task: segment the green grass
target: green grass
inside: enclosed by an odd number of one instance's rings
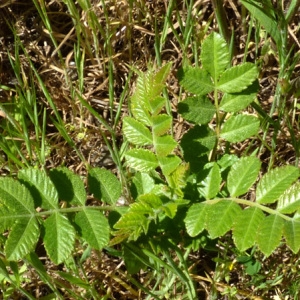
[[[226,151],[242,156],[247,149],[259,148],[258,154],[266,170],[286,163],[299,166],[299,108],[295,96],[297,89],[283,91],[282,83],[289,83],[299,76],[299,49],[289,31],[297,37],[299,12],[297,1],[292,1],[287,11],[288,24],[280,23],[282,35],[281,45],[274,44],[265,28],[236,1],[204,1],[160,1],[132,0],[124,1],[84,0],[44,1],[32,0],[24,4],[9,0],[1,5],[0,20],[2,41],[0,52],[1,56],[0,83],[0,152],[0,174],[15,176],[18,170],[31,166],[47,170],[63,164],[84,177],[90,167],[109,167],[117,174],[122,183],[125,195],[129,195],[129,182],[131,174],[123,159],[129,145],[120,132],[121,121],[128,113],[128,100],[134,88],[136,77],[135,70],[144,71],[151,65],[158,67],[172,61],[172,70],[164,94],[167,103],[166,112],[173,116],[175,136],[179,139],[189,127],[177,113],[177,104],[187,96],[179,86],[176,76],[179,68],[183,65],[199,66],[201,45],[205,37],[213,30],[222,33],[230,45],[233,64],[248,61],[256,63],[260,68],[261,90],[249,113],[259,115],[263,125],[258,138],[249,142],[239,143]],[[282,299],[287,296],[297,298],[300,282],[295,268],[299,263],[298,258],[283,247],[268,260],[256,252],[252,254],[262,263],[262,270],[250,276],[239,263],[231,271],[228,267],[239,253],[235,253],[233,241],[227,237],[212,251],[206,244],[199,251],[166,253],[151,257],[152,265],[138,276],[129,274],[122,264],[122,255],[109,249],[104,253],[98,253],[79,244],[77,256],[62,268],[64,273],[58,273],[57,266],[41,264],[36,256],[29,257],[22,263],[35,269],[26,274],[39,277],[46,292],[38,297],[50,295],[61,299],[65,297],[104,299],[154,299],[154,291],[160,290],[162,297],[173,299],[185,299],[179,292],[186,291],[190,298],[199,295],[219,299],[226,295],[234,300],[238,293],[244,297],[271,297],[277,293]],[[2,262],[12,273],[1,281],[0,289],[12,297],[20,293],[33,298],[35,288],[27,284],[26,277],[20,274],[18,285],[12,266],[2,258]],[[114,164],[107,166],[102,158],[106,151]],[[190,280],[198,276],[202,278],[194,291]],[[143,254],[150,257],[154,253],[143,249]],[[239,10],[237,15],[231,3]],[[282,16],[278,15],[278,22],[282,22]],[[232,284],[237,285],[237,291],[232,288]],[[187,276],[190,271],[195,277]],[[21,263],[15,269],[23,267]],[[283,256],[287,263],[282,263]]]

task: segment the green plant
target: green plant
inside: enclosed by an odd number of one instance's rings
[[[56,265],[68,260],[73,252],[75,245],[75,238],[83,239],[91,248],[100,250],[109,243],[109,225],[101,210],[112,210],[121,193],[121,186],[118,180],[108,171],[101,169],[94,169],[89,172],[89,190],[97,198],[111,205],[107,207],[89,207],[85,205],[87,197],[83,182],[78,175],[74,174],[66,168],[53,169],[48,176],[44,172],[37,169],[29,168],[18,173],[18,181],[11,178],[1,178],[0,182],[1,196],[1,232],[9,231],[8,237],[4,239],[5,246],[4,248],[5,258],[9,261],[24,259],[37,270],[43,280],[55,291],[53,284],[46,274],[45,270],[33,253],[39,238],[43,240],[45,249],[49,257]],[[80,278],[72,280],[69,274],[68,282],[79,284]],[[84,288],[91,292],[91,288],[86,282]],[[2,273],[7,269],[2,266]],[[61,272],[60,276],[68,275]],[[59,200],[63,201],[60,207]],[[41,208],[38,213],[37,208]]]
[[[247,193],[257,180],[261,164],[260,160],[254,156],[255,152],[250,156],[238,157],[227,154],[205,164],[204,169],[208,170],[204,177],[201,169],[198,176],[203,180],[194,182],[198,185],[199,199],[189,208],[185,221],[187,232],[192,236],[196,236],[205,229],[209,232],[210,236],[214,238],[224,235],[229,229],[233,229],[233,238],[238,249],[244,251],[257,243],[261,251],[266,255],[270,255],[279,244],[284,234],[287,244],[293,251],[297,252],[300,246],[296,233],[299,229],[298,213],[298,201],[299,185],[297,181],[299,174],[298,168],[291,166],[286,166],[274,169],[266,173],[256,184],[255,201],[236,198]],[[196,156],[190,153],[186,160],[191,160],[216,149],[216,144],[210,142],[209,147],[207,142],[214,134],[217,141],[222,138],[230,142],[242,141],[258,132],[259,122],[256,117],[243,114],[234,114],[225,119],[221,114],[235,113],[243,109],[255,99],[255,91],[252,84],[255,80],[257,73],[255,65],[247,63],[224,70],[228,65],[224,43],[220,37],[213,32],[204,43],[201,56],[203,68],[198,70],[188,68],[180,77],[182,85],[189,91],[198,96],[185,100],[181,105],[185,105],[184,110],[179,106],[179,111],[184,116],[189,116],[189,120],[202,125],[193,127],[183,138],[181,143],[183,150],[187,149],[197,142],[199,149],[207,148]],[[214,91],[214,107],[216,115],[216,124],[214,132],[206,125],[212,118],[212,106],[208,99],[199,98],[203,93]],[[277,203],[277,208],[271,208],[265,204]],[[218,95],[218,89],[224,94],[220,102]],[[190,132],[197,131],[203,134],[193,135]],[[205,115],[201,116],[201,111],[209,111]],[[223,180],[223,188],[219,188]],[[198,108],[198,114],[193,114]],[[237,204],[243,204],[243,209]],[[241,74],[238,70],[244,70]],[[189,137],[193,136],[193,140]]]
[[[91,248],[98,250],[121,243],[123,256],[128,272],[133,274],[144,268],[154,270],[146,288],[131,277],[130,281],[152,297],[158,299],[184,295],[189,299],[197,299],[197,294],[190,272],[188,258],[190,252],[199,248],[203,242],[203,237],[213,239],[221,237],[231,230],[236,248],[242,252],[257,244],[262,253],[268,256],[276,249],[283,237],[291,250],[297,254],[300,247],[300,227],[299,210],[300,206],[299,169],[292,166],[278,167],[259,177],[261,162],[254,151],[248,156],[239,157],[230,153],[231,144],[254,138],[259,134],[260,119],[245,110],[255,99],[258,88],[257,82],[258,72],[255,64],[247,63],[231,67],[229,51],[225,41],[219,34],[213,33],[203,41],[201,56],[202,68],[186,66],[178,73],[180,83],[190,93],[186,99],[179,103],[178,111],[188,121],[195,125],[185,133],[179,145],[172,135],[172,115],[168,112],[166,100],[162,95],[172,64],[167,64],[157,71],[151,68],[145,73],[140,73],[135,91],[130,100],[130,116],[123,118],[123,131],[125,139],[123,146],[130,191],[128,198],[129,206],[119,206],[122,194],[122,185],[117,177],[107,170],[97,168],[88,170],[88,189],[93,198],[99,200],[102,206],[90,206],[86,204],[87,194],[83,179],[66,168],[54,168],[49,173],[33,168],[20,170],[17,179],[0,177],[0,227],[3,237],[5,258],[9,261],[24,259],[38,270],[46,282],[53,284],[33,253],[40,237],[49,257],[56,265],[67,261],[72,255],[76,240],[87,243]],[[254,201],[241,197],[254,189]],[[76,282],[93,294],[83,279]],[[250,265],[255,259],[244,259],[240,262]],[[60,273],[69,280],[76,281],[70,274]],[[229,290],[224,292],[234,295],[237,290]],[[180,282],[173,288],[172,284],[179,278]],[[2,273],[5,274],[6,266],[2,264]],[[249,267],[248,272],[257,272]],[[110,241],[110,231],[114,236]]]
[[[88,242],[94,249],[102,249],[108,242],[108,238],[109,232],[107,219],[97,209],[85,206],[86,194],[82,179],[65,168],[53,169],[50,173],[50,178],[42,171],[35,169],[28,169],[20,171],[18,174],[19,181],[9,178],[1,178],[1,231],[11,230],[9,235],[5,242],[5,255],[8,260],[17,260],[24,257],[33,250],[41,233],[44,241],[45,248],[50,258],[54,263],[58,264],[66,260],[71,253],[74,246],[75,237],[76,233]],[[110,172],[99,169],[94,169],[90,173],[90,189],[94,194],[95,198],[100,196],[102,200],[106,199],[110,204],[114,204],[118,199],[120,192],[120,187],[119,183]],[[97,182],[94,180],[102,180],[106,182],[102,184],[105,189],[106,184],[113,184],[115,188],[113,193],[101,194],[101,189],[95,190]],[[77,207],[59,207],[59,198],[69,204],[77,204]],[[40,207],[43,211],[37,212],[36,207]],[[69,213],[70,220],[64,214]]]
[[[28,278],[23,274],[27,272],[27,267],[25,264],[21,267],[19,268],[17,263],[13,261],[9,262],[1,259],[0,264],[0,288],[2,292],[3,298],[6,299],[10,298],[16,290],[19,290],[23,295],[28,297],[28,299],[34,299],[26,290],[22,288],[22,284],[28,282]],[[7,271],[10,270],[11,274]]]
[[[272,134],[271,153],[269,167],[272,169],[276,156],[277,139],[281,129],[283,128],[282,123],[286,125],[291,136],[291,142],[295,150],[296,158],[295,165],[298,165],[299,155],[299,144],[297,138],[298,124],[294,124],[295,107],[291,109],[287,104],[290,97],[297,97],[298,90],[297,83],[298,76],[293,79],[295,67],[299,60],[299,52],[296,52],[295,47],[296,44],[300,47],[298,42],[291,30],[290,26],[299,6],[299,2],[295,0],[290,1],[286,7],[283,2],[278,2],[276,8],[270,0],[259,1],[251,0],[242,0],[241,3],[248,9],[252,16],[259,25],[258,29],[266,33],[263,41],[265,49],[272,51],[270,44],[270,38],[267,37],[267,33],[272,39],[278,55],[278,78],[273,102],[267,118],[267,115],[263,116],[266,123],[266,129],[263,136],[263,140],[265,141],[270,126],[274,126],[274,133]],[[278,115],[278,119],[274,123],[271,118],[275,111]],[[249,28],[249,33],[253,29]]]
[[[201,56],[202,68],[185,67],[179,73],[180,83],[193,95],[179,104],[178,110],[184,118],[196,125],[184,135],[180,144],[185,161],[190,163],[190,168],[172,153],[176,145],[173,138],[166,131],[170,129],[169,121],[165,126],[161,136],[157,134],[156,128],[162,124],[157,120],[170,120],[168,116],[161,112],[163,101],[159,95],[167,65],[155,75],[150,71],[140,77],[132,101],[131,107],[132,117],[125,118],[123,127],[124,135],[134,147],[125,153],[127,166],[136,171],[131,183],[136,193],[135,201],[114,226],[118,230],[116,240],[127,239],[137,241],[141,236],[150,235],[151,224],[156,224],[156,232],[168,236],[166,228],[159,228],[159,223],[168,218],[173,219],[182,212],[178,204],[188,207],[184,222],[188,234],[196,239],[205,228],[211,238],[221,237],[231,229],[237,250],[244,251],[256,244],[265,255],[270,255],[279,244],[284,235],[287,244],[293,252],[298,252],[300,245],[298,237],[300,226],[298,215],[299,199],[298,168],[291,166],[283,166],[269,171],[258,180],[261,164],[254,151],[251,155],[239,158],[235,155],[221,152],[220,147],[225,143],[225,149],[230,149],[230,143],[240,142],[257,135],[259,128],[259,118],[244,111],[255,99],[258,88],[257,81],[258,71],[254,64],[246,63],[230,68],[229,55],[225,41],[218,35],[213,33],[203,43]],[[255,183],[255,201],[238,198],[250,191]],[[160,152],[158,137],[165,141],[164,148],[166,152]],[[166,169],[164,161],[172,161],[172,169]],[[214,104],[205,95],[212,92]],[[212,121],[215,114],[215,125],[211,126]],[[173,212],[166,208],[173,207]]]
[[[16,172],[15,167],[23,167],[37,164],[43,166],[49,153],[48,145],[45,134],[46,126],[46,110],[40,107],[37,100],[36,89],[34,85],[34,76],[31,69],[29,73],[28,78],[26,78],[26,70],[21,67],[21,49],[18,38],[16,36],[16,43],[14,53],[8,53],[9,61],[16,77],[16,84],[15,88],[7,88],[13,95],[11,102],[1,103],[0,108],[4,113],[5,117],[1,122],[0,127],[3,131],[0,141],[0,147],[6,155],[8,159],[8,165],[7,169],[12,173]]]

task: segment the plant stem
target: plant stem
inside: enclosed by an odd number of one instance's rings
[[[297,220],[293,218],[283,214],[273,209],[260,204],[259,203],[248,200],[236,198],[215,198],[217,199],[209,200],[205,201],[205,203],[210,204],[214,204],[224,200],[227,201],[232,201],[239,204],[245,205],[251,207],[256,207],[263,211],[268,212],[266,213],[276,215],[288,221],[299,222],[300,224],[300,220]]]

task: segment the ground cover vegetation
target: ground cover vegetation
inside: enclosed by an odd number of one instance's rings
[[[0,231],[0,288],[3,299],[298,299],[300,286],[298,253],[300,248],[299,123],[299,1],[244,0],[238,1],[130,0],[126,1],[82,0],[22,1],[8,0],[0,2],[0,52],[1,58],[0,81]]]

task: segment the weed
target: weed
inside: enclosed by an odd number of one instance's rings
[[[157,1],[157,5],[150,1],[54,1],[41,3],[35,0],[22,5],[24,17],[15,1],[1,5],[1,32],[9,29],[14,39],[1,38],[3,65],[1,76],[1,172],[12,175],[0,179],[1,199],[1,288],[7,297],[14,297],[15,290],[31,299],[44,296],[42,289],[47,288],[48,297],[86,299],[130,298],[141,299],[202,299],[201,287],[211,299],[247,297],[297,297],[299,282],[297,274],[299,242],[299,200],[298,167],[299,150],[297,110],[298,82],[296,69],[298,64],[297,43],[293,43],[292,24],[299,4],[293,0],[288,7],[268,1],[241,1],[242,7],[233,2],[210,1]],[[113,173],[106,169],[111,167],[103,161],[104,168],[92,168],[99,163],[92,160],[92,151],[99,156],[105,147],[115,167]],[[34,298],[26,289],[28,273],[39,277],[44,285],[37,284]],[[295,159],[278,151],[283,134],[287,142],[283,145],[295,153]],[[242,28],[238,30],[233,23],[228,26],[226,16],[228,12],[235,15]],[[265,100],[272,94],[274,98],[269,112]],[[212,30],[217,23],[221,36]],[[179,87],[174,75],[178,68]],[[7,66],[13,75],[3,72]],[[176,91],[169,89],[172,80]],[[285,157],[291,159],[286,167]],[[30,31],[22,30],[31,24]],[[55,167],[62,164],[71,168]],[[273,79],[272,88],[267,87]],[[105,146],[98,143],[100,138]]]

